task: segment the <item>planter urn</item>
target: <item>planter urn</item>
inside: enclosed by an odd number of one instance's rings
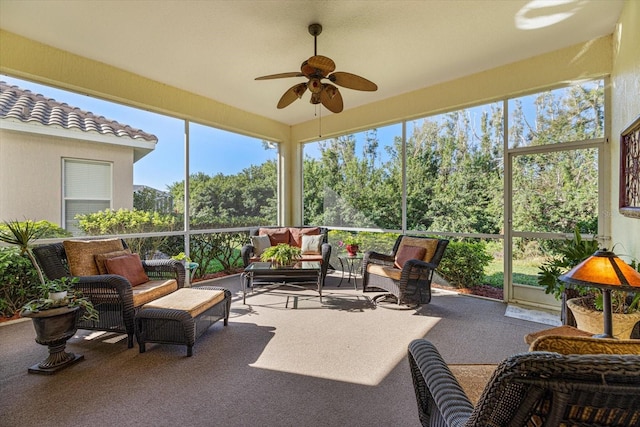
[[[73,336],[77,330],[77,322],[82,312],[79,307],[61,307],[52,309],[35,312],[27,312],[22,314],[22,316],[31,318],[33,323],[36,334],[35,341],[40,344],[48,346],[49,356],[41,362],[29,368],[29,373],[52,374],[75,363],[84,359],[84,356],[71,353],[65,351],[67,340]]]
[[[580,302],[589,298],[574,298],[567,300],[567,306],[571,311],[576,321],[578,329],[600,335],[603,331],[604,316],[603,312],[587,307]],[[613,337],[620,339],[629,339],[636,323],[640,322],[640,312],[634,312],[625,314],[621,313],[613,313],[612,317]]]

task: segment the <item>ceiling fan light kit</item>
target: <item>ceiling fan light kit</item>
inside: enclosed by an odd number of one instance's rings
[[[330,111],[334,113],[340,113],[343,109],[343,101],[339,90],[335,85],[351,89],[365,91],[377,91],[377,84],[357,75],[345,72],[334,72],[336,67],[334,61],[327,57],[317,54],[317,37],[322,31],[322,25],[315,23],[308,26],[308,31],[314,38],[314,56],[303,62],[301,66],[300,72],[287,72],[257,77],[256,80],[263,80],[294,77],[306,77],[309,81],[294,85],[283,94],[277,105],[278,110],[284,108],[303,96],[307,89],[311,94],[310,104],[321,104]],[[326,83],[322,80],[327,80],[332,83]]]

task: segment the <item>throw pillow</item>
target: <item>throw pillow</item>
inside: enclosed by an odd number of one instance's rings
[[[271,243],[268,235],[263,235],[261,236],[250,236],[251,244],[254,248],[254,256],[260,256],[267,248],[271,247]]]
[[[265,235],[269,236],[270,240],[271,246],[276,246],[281,243],[289,244],[290,233],[288,228],[284,227],[285,228],[260,228],[258,235]]]
[[[425,247],[420,247],[404,245],[399,248],[395,258],[395,262],[394,264],[397,268],[402,269],[407,260],[414,259],[422,260],[425,255],[426,251]]]
[[[105,260],[105,265],[109,274],[116,274],[125,277],[130,282],[133,287],[149,281],[149,279],[142,265],[139,255],[134,253],[132,254],[116,257]]]
[[[320,227],[305,227],[297,228],[293,227],[289,228],[290,234],[290,240],[289,245],[296,246],[302,248],[302,235],[320,235]]]
[[[302,240],[301,253],[302,255],[311,254],[321,254],[321,248],[323,240],[323,235],[302,235]]]
[[[122,242],[118,237],[113,239],[93,240],[84,241],[80,240],[68,240],[63,242],[64,247],[69,267],[70,272],[72,276],[83,276],[98,275],[99,273],[94,257],[98,254],[124,250]]]
[[[108,259],[120,256],[131,254],[131,251],[128,249],[120,251],[116,251],[103,254],[98,254],[94,256],[95,262],[98,270],[98,274],[102,275],[108,273],[105,264],[105,260]]]

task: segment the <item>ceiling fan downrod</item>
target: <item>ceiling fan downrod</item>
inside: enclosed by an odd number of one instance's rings
[[[321,24],[315,23],[314,24],[310,24],[308,28],[309,33],[314,37],[314,56],[317,56],[317,36],[322,33],[322,28]]]

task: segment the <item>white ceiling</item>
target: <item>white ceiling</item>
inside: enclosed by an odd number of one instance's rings
[[[341,88],[345,110],[589,40],[612,33],[623,6],[623,0],[426,0],[420,1],[234,0],[132,1],[0,0],[0,28],[55,47],[123,69],[160,82],[208,97],[223,103],[291,125],[313,119],[314,107],[309,102],[309,93],[283,110],[275,109],[280,96],[290,87],[305,80],[300,78],[254,81],[258,76],[299,70],[301,62],[313,55],[313,38],[307,31],[308,24],[319,22],[324,28],[318,39],[318,54],[333,58],[338,70],[357,74],[377,83],[378,92],[363,92]]]

